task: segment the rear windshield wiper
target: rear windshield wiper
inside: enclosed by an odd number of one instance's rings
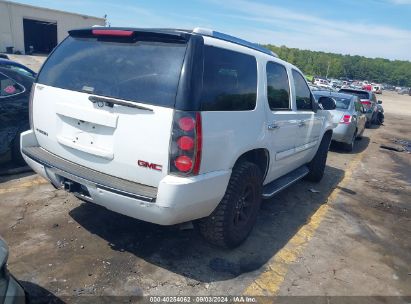
[[[152,109],[138,105],[131,101],[123,101],[115,99],[102,97],[94,96],[89,96],[88,100],[89,99],[92,103],[102,103],[107,106],[111,107],[115,104],[129,107],[134,108],[141,109],[139,110],[153,111]]]

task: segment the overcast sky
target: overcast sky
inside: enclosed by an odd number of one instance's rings
[[[277,1],[227,0],[193,0],[189,1],[121,0],[18,0],[17,2],[97,16],[107,15],[110,26],[194,28],[198,26],[205,27],[224,32],[258,43],[270,43],[278,46],[285,45],[289,47],[372,57],[380,57],[392,59],[411,60],[411,0],[312,0],[308,1],[292,0]]]

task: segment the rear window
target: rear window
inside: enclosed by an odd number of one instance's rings
[[[1,73],[0,74],[0,97],[6,97],[10,96],[15,95],[24,91],[24,88],[19,85],[14,81],[5,75]]]
[[[336,102],[336,108],[341,109],[348,109],[352,98],[334,97],[333,98]]]
[[[352,90],[342,89],[338,92],[345,93],[346,93],[358,96],[361,99],[369,99],[369,93],[365,92],[358,91]]]
[[[174,107],[177,89],[187,44],[178,43],[152,42],[148,41],[126,42],[102,41],[95,38],[80,38],[68,37],[53,53],[46,62],[38,77],[38,83],[64,89],[85,92],[91,94],[169,107]]]
[[[238,111],[253,110],[256,104],[257,82],[257,67],[255,57],[241,53],[210,46],[204,46],[204,64],[203,87],[201,99],[201,109],[204,111]]]

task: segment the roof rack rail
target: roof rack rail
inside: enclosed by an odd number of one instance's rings
[[[193,33],[195,33],[203,35],[212,37],[230,42],[250,48],[264,53],[278,58],[278,55],[272,51],[257,44],[226,34],[216,31],[210,29],[197,27],[193,29]]]

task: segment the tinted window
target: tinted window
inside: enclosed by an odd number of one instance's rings
[[[311,93],[307,84],[304,78],[300,73],[295,70],[292,70],[295,88],[296,102],[297,106],[297,110],[312,110],[312,108]]]
[[[210,46],[205,46],[204,51],[204,65],[203,88],[201,99],[201,106],[203,111],[241,111],[254,109],[256,104],[257,80],[257,69],[255,57],[248,55],[223,49]]]
[[[1,97],[5,97],[17,94],[23,91],[24,89],[14,81],[5,75],[1,73],[0,74],[0,95]]]
[[[290,109],[289,94],[289,84],[287,72],[284,66],[280,64],[272,62],[268,62],[266,67],[267,77],[267,96],[269,105],[271,110],[284,109]]]
[[[43,84],[65,89],[84,92],[97,95],[105,96],[163,106],[174,107],[179,78],[187,44],[145,41],[129,42],[120,42],[100,40],[93,38],[78,38],[68,37],[55,51],[46,62],[39,75],[38,82]]]
[[[346,89],[342,89],[338,92],[345,93],[346,93],[358,96],[361,99],[369,99],[369,93],[367,92],[352,90]]]

